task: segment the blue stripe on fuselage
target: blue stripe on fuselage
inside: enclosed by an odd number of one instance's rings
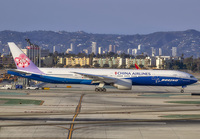
[[[43,75],[33,74],[28,75],[17,73],[19,72],[9,71],[9,69],[7,73],[10,74],[15,75],[17,76],[26,78],[39,81],[50,83],[63,84],[91,84],[92,80],[80,79],[65,78],[57,77]]]
[[[132,80],[132,85],[143,85],[158,86],[183,86],[192,84],[197,82],[197,80],[188,79],[173,77],[169,77],[155,76],[157,77],[153,76],[145,76],[141,77],[137,77],[125,78],[128,79]]]

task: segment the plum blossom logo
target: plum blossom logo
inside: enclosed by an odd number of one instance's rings
[[[30,64],[30,59],[24,54],[20,54],[18,58],[17,56],[14,60],[15,61],[17,66],[21,68],[21,67],[24,68],[29,66]]]

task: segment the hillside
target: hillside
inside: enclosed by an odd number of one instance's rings
[[[163,52],[163,55],[171,55],[171,47],[177,47],[178,55],[184,54],[185,58],[193,55],[195,57],[200,56],[200,32],[195,30],[185,30],[187,31],[165,32],[156,32],[151,34],[143,35],[135,34],[137,35],[126,35],[104,34],[92,34],[81,31],[79,32],[70,32],[62,31],[58,32],[48,31],[33,31],[27,32],[5,31],[0,31],[0,53],[2,53],[2,50],[9,51],[7,46],[7,42],[13,41],[20,46],[24,48],[27,44],[25,40],[27,38],[31,39],[31,42],[51,51],[53,50],[53,46],[61,46],[60,52],[64,52],[70,47],[70,43],[74,43],[74,45],[79,45],[78,50],[87,49],[91,49],[91,41],[97,42],[97,47],[101,46],[103,48],[108,50],[108,47],[110,44],[118,46],[118,50],[126,51],[129,48],[136,48],[140,44],[145,52],[151,54],[151,47],[157,48],[162,48]]]

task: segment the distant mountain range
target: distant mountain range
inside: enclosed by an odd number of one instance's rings
[[[53,50],[53,46],[60,46],[59,52],[64,52],[70,47],[70,43],[74,43],[74,46],[78,46],[76,50],[80,51],[83,49],[91,49],[91,42],[97,42],[97,47],[101,47],[105,50],[108,50],[110,44],[118,46],[118,50],[126,52],[128,48],[134,49],[141,45],[142,51],[151,54],[151,47],[155,47],[158,55],[158,48],[162,48],[163,55],[171,55],[171,51],[172,47],[177,47],[178,56],[184,54],[185,57],[193,56],[198,58],[200,55],[200,32],[195,30],[188,30],[184,31],[164,32],[157,32],[145,35],[138,35],[140,34],[132,35],[128,35],[106,34],[95,34],[87,33],[82,31],[76,32],[70,32],[62,31],[58,32],[50,31],[33,31],[27,32],[5,31],[0,31],[0,52],[3,53],[3,48],[5,52],[9,52],[7,42],[15,42],[18,46],[23,47],[27,46],[25,39],[28,38],[32,41],[31,42],[51,51]]]

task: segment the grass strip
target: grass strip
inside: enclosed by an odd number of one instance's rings
[[[36,100],[22,99],[12,99],[4,98],[0,98],[0,102],[2,101],[6,102],[1,104],[2,103],[0,103],[1,107],[3,105],[39,105],[43,104],[43,101],[41,100]]]

